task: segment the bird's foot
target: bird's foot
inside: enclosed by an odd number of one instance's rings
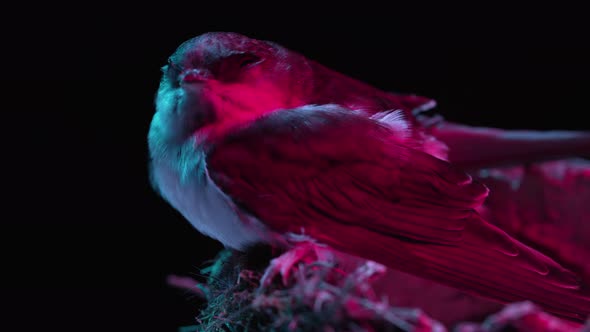
[[[319,244],[308,238],[297,237],[291,237],[288,241],[294,246],[281,255],[271,260],[270,264],[266,269],[260,281],[260,288],[263,289],[269,286],[277,275],[280,275],[283,285],[287,286],[294,270],[300,263],[309,264],[316,262],[332,263],[335,260],[331,249],[326,246]]]

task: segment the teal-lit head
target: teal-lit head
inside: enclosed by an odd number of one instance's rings
[[[155,100],[156,110],[150,129],[150,149],[158,150],[162,144],[182,144],[188,139],[197,135],[211,139],[222,136],[234,127],[246,124],[265,114],[281,109],[297,107],[305,103],[304,99],[312,83],[310,66],[305,58],[280,46],[273,43],[252,39],[238,34],[217,32],[204,34],[184,42],[170,57],[167,65],[162,68],[163,74]]]

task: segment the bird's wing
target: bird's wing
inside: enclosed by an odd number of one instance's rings
[[[561,263],[581,273],[583,281],[590,285],[590,219],[590,179],[590,160],[578,159],[562,160],[533,164],[522,167],[493,169],[479,172],[479,177],[492,191],[490,197],[486,200],[484,212],[487,220],[494,223],[515,237],[549,253],[551,257],[558,257]]]
[[[559,314],[581,319],[590,313],[590,297],[583,296],[574,275],[549,258],[513,239],[504,232],[481,218],[474,210],[486,197],[488,189],[446,162],[392,140],[390,129],[372,120],[334,106],[324,105],[276,112],[226,137],[210,150],[207,159],[209,174],[221,189],[240,207],[258,218],[274,231],[299,233],[303,227],[306,234],[338,250],[376,261],[386,265],[461,289],[506,302],[527,299],[534,301]]]

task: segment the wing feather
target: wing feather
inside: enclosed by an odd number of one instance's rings
[[[482,204],[488,193],[487,188],[448,163],[388,138],[392,134],[388,128],[374,121],[333,105],[323,105],[280,111],[267,116],[217,142],[208,154],[208,168],[211,177],[236,204],[253,214],[276,232],[298,232],[304,227],[306,234],[339,250],[376,261],[395,268],[501,301],[532,300],[559,314],[579,318],[590,313],[590,299],[587,290],[580,290],[576,277],[553,260],[515,240],[503,231],[482,219],[474,209]]]

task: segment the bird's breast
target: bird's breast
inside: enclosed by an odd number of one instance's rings
[[[199,165],[178,167],[183,161],[175,160],[161,160],[153,162],[152,168],[153,176],[162,196],[190,222],[198,231],[221,242],[226,246],[239,250],[244,248],[249,244],[265,241],[268,233],[265,226],[254,217],[240,211],[210,178],[204,164]]]

